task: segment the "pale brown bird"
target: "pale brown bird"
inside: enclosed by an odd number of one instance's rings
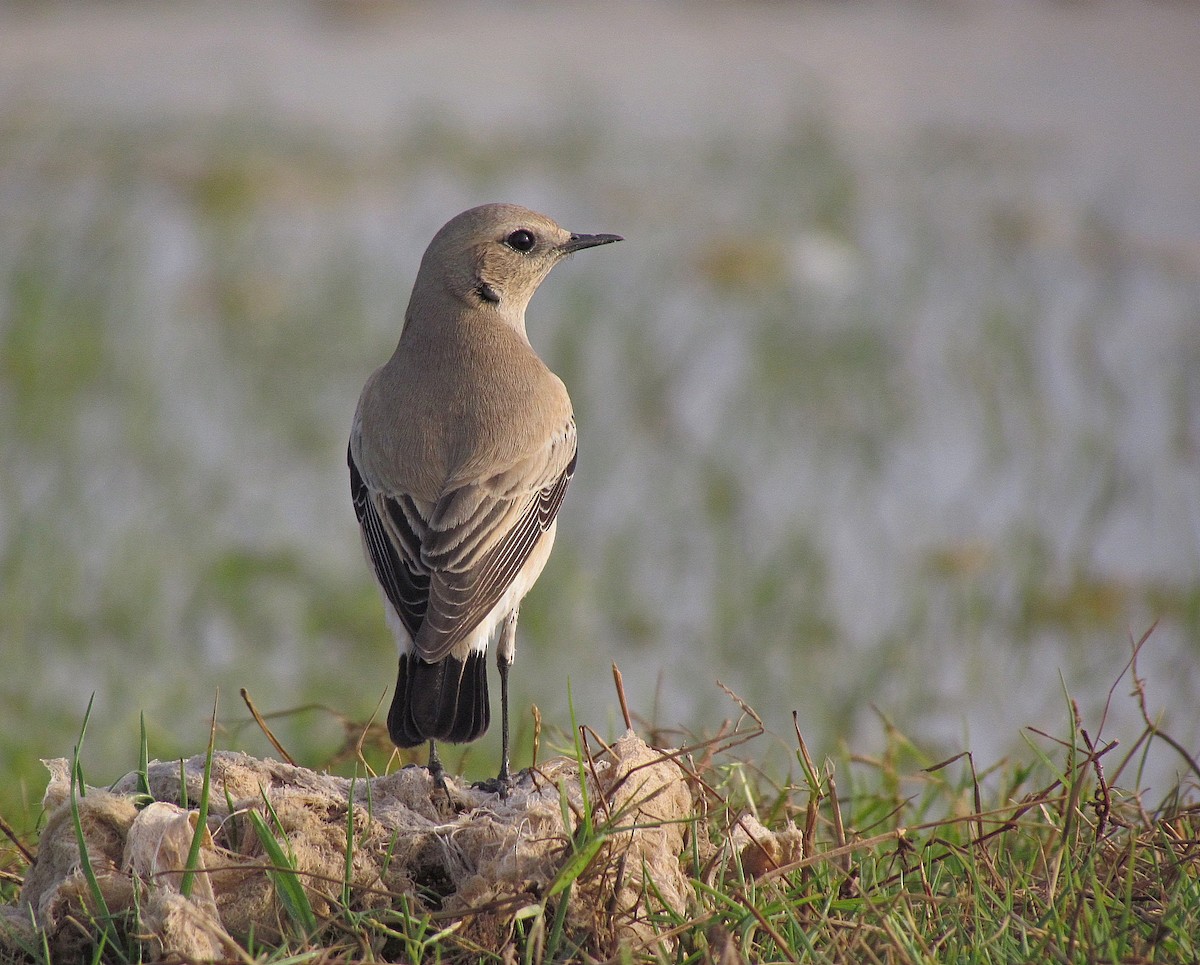
[[[422,258],[395,353],[366,381],[353,422],[348,453],[352,495],[366,550],[384,595],[387,620],[400,649],[397,684],[388,718],[389,736],[402,749],[430,741],[429,768],[442,781],[436,741],[471,742],[487,731],[490,718],[486,665],[486,649],[496,628],[502,716],[502,759],[498,777],[483,786],[505,794],[509,786],[508,673],[513,660],[519,604],[543,569],[554,541],[557,513],[576,464],[576,427],[567,390],[529,345],[524,312],[534,292],[557,262],[577,250],[623,240],[614,234],[572,234],[547,217],[514,205],[489,203],[455,216],[436,234]]]

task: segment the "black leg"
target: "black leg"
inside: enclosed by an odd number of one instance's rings
[[[500,675],[502,724],[501,728],[502,744],[502,753],[500,770],[497,780],[500,784],[506,787],[510,784],[509,766],[510,762],[509,741],[509,702],[508,681],[511,662],[500,658],[498,665]]]
[[[429,756],[428,769],[435,782],[435,786],[447,794],[447,800],[451,801],[448,787],[445,780],[443,765],[437,753],[435,740],[429,740]]]
[[[515,631],[519,611],[515,609],[508,614],[503,623],[497,645],[497,664],[500,676],[501,696],[501,725],[502,753],[500,770],[497,778],[475,784],[477,788],[506,798],[513,784],[509,771],[510,761],[509,736],[509,693],[508,689],[509,673],[514,657],[515,649]]]

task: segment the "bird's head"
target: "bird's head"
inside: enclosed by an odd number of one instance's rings
[[[446,292],[469,308],[494,310],[524,333],[524,312],[532,296],[554,265],[575,251],[624,239],[614,234],[575,234],[563,228],[545,215],[511,204],[487,204],[467,210],[453,218],[436,234],[423,257],[413,295]]]

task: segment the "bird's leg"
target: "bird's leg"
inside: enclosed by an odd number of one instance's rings
[[[428,770],[433,781],[433,785],[444,792],[450,807],[454,807],[454,800],[450,796],[450,790],[446,783],[446,772],[438,753],[438,745],[436,741],[430,741],[430,764]]]
[[[501,685],[501,720],[502,752],[500,770],[497,779],[499,783],[508,784],[510,780],[509,769],[510,760],[509,741],[509,709],[508,676],[513,661],[501,658],[497,659]]]
[[[497,646],[497,663],[501,682],[502,750],[501,765],[497,783],[503,786],[505,795],[511,784],[509,769],[510,760],[509,741],[509,692],[508,688],[509,674],[515,655],[515,635],[519,609],[515,606],[504,622]]]
[[[509,672],[515,656],[515,634],[519,608],[514,607],[503,622],[497,646],[497,664],[500,676],[501,696],[501,728],[502,750],[500,771],[496,778],[475,785],[480,789],[506,797],[513,784],[509,771],[510,756],[509,747],[509,699],[508,686]]]

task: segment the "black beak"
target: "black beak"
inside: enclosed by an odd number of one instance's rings
[[[572,234],[569,240],[558,248],[565,255],[583,249],[624,240],[622,236],[614,234]]]

